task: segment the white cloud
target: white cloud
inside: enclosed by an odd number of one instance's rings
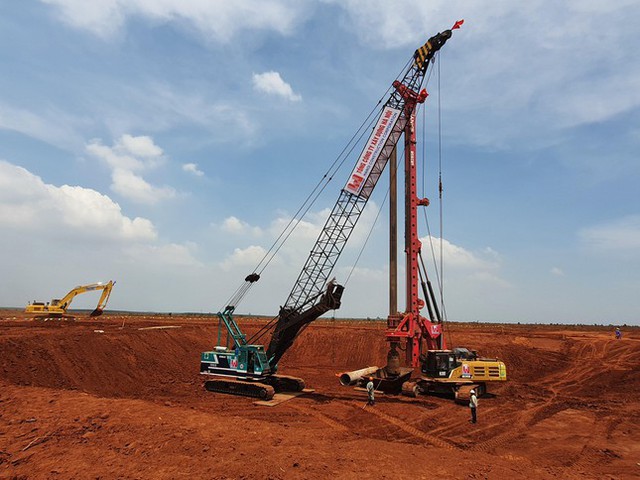
[[[87,2],[80,0],[40,0],[44,3],[56,6],[60,9],[60,13],[64,21],[75,27],[87,29],[100,36],[105,37],[109,36],[116,32],[123,23],[124,17],[119,0],[99,0],[91,2]]]
[[[555,266],[551,268],[550,273],[555,276],[564,276],[565,274],[563,270],[558,267],[555,267]]]
[[[208,135],[197,134],[191,139],[202,144],[221,143],[229,143],[246,147],[251,145],[258,130],[258,122],[238,100],[226,94],[218,95],[212,100],[204,93],[210,89],[210,85],[204,85],[184,91],[182,86],[176,84],[167,79],[160,80],[156,79],[141,86],[134,84],[116,85],[109,89],[107,98],[100,97],[92,109],[100,111],[100,117],[108,130],[117,135],[126,132],[143,130],[147,132],[170,131],[185,128],[185,124],[192,130],[203,129]]]
[[[415,48],[437,32],[445,30],[462,16],[467,20],[441,53],[448,94],[445,107],[459,120],[457,128],[465,132],[465,139],[484,146],[500,149],[514,143],[533,130],[537,133],[537,148],[557,142],[566,132],[562,129],[605,121],[622,113],[632,111],[640,106],[640,63],[628,62],[638,35],[632,29],[619,27],[640,20],[639,4],[631,0],[617,2],[532,0],[523,5],[517,1],[471,2],[460,0],[434,0],[429,2],[368,0],[324,0],[345,10],[343,22],[370,48],[388,50],[403,47]],[[455,139],[457,132],[450,127],[448,134]],[[606,41],[593,32],[606,32]]]
[[[483,288],[485,289],[493,287],[498,287],[502,289],[508,289],[512,287],[510,283],[499,276],[491,272],[485,271],[479,271],[472,273],[469,277],[469,279],[478,284],[483,284]]]
[[[445,239],[440,240],[439,238],[426,236],[420,239],[423,245],[423,256],[428,254],[430,258],[432,249],[439,263],[440,251],[442,247],[442,254],[445,266],[448,268],[472,270],[496,270],[499,266],[499,255],[492,248],[486,248],[483,252],[474,253],[452,243]]]
[[[85,147],[89,152],[105,161],[111,167],[134,171],[157,168],[164,160],[163,155],[163,150],[154,143],[152,138],[148,136],[139,136],[135,137],[128,134],[124,134],[116,141],[112,147],[104,146],[98,138],[93,140]]]
[[[282,79],[279,73],[274,71],[270,71],[260,74],[253,74],[253,85],[255,90],[271,95],[279,96],[291,101],[297,102],[302,100],[301,95],[294,93],[292,87]]]
[[[187,172],[200,177],[204,176],[204,172],[200,170],[199,169],[197,164],[195,163],[186,163],[188,164],[183,164],[182,167],[183,171]]]
[[[222,229],[227,232],[232,233],[238,233],[242,232],[245,226],[237,217],[232,216],[225,219],[222,225]]]
[[[79,147],[83,144],[83,138],[74,130],[78,125],[83,124],[82,120],[71,115],[67,112],[52,108],[48,108],[41,112],[36,113],[23,109],[0,103],[0,129],[14,131],[64,149]]]
[[[583,229],[578,233],[579,237],[584,244],[596,250],[611,251],[626,251],[637,252],[640,247],[640,215],[629,215],[601,225],[598,225]]]
[[[144,169],[144,163],[136,158],[126,154],[118,153],[116,148],[104,146],[99,140],[93,140],[86,146],[86,150],[91,154],[101,159],[113,169],[120,169],[130,171],[139,171]]]
[[[163,150],[153,142],[152,138],[148,136],[139,136],[135,137],[125,133],[118,141],[115,146],[115,149],[131,153],[132,155],[145,158],[155,158],[163,155]]]
[[[230,256],[221,263],[221,267],[225,270],[229,270],[235,267],[242,266],[246,266],[255,267],[262,259],[266,253],[266,250],[262,247],[253,245],[244,249],[236,248]]]
[[[250,234],[254,236],[262,236],[262,229],[256,226],[252,226],[246,222],[243,221],[234,216],[232,216],[225,219],[222,224],[221,228],[224,232],[234,234]]]
[[[176,196],[176,191],[170,187],[155,187],[151,185],[140,176],[128,170],[118,168],[113,171],[112,176],[112,183],[111,187],[114,192],[118,193],[124,197],[136,202],[152,205],[158,203],[159,201],[172,198]]]
[[[161,187],[156,187],[147,182],[143,177],[135,172],[157,168],[164,160],[162,149],[153,143],[152,137],[144,136],[135,137],[125,133],[115,143],[112,147],[105,146],[98,140],[93,140],[86,146],[86,150],[94,156],[104,161],[112,170],[112,182],[111,189],[124,197],[136,202],[153,205],[160,201],[175,197],[177,193],[173,188],[167,186]]]
[[[96,0],[89,2],[82,0],[40,0],[46,3],[55,6],[64,21],[74,27],[87,30],[103,38],[109,38],[118,32],[129,17],[138,17],[149,20],[154,23],[172,23],[179,25],[185,22],[192,26],[206,38],[226,43],[243,30],[272,31],[285,35],[290,34],[298,23],[306,16],[307,5],[293,0],[264,0],[260,2],[249,0],[238,0],[231,2],[220,0],[204,1],[200,0],[162,1],[134,0]]]
[[[311,212],[307,214],[304,220],[302,220],[296,225],[293,233],[291,233],[291,238],[298,241],[308,242],[310,240],[317,238],[326,219],[329,213],[329,209],[323,212]],[[272,221],[269,227],[269,231],[274,238],[284,231],[292,220],[288,215],[281,215]],[[288,231],[295,225],[290,225],[287,230]]]
[[[274,254],[274,258],[269,260],[273,264],[277,265],[281,272],[288,272],[283,276],[293,282],[296,273],[302,266],[330,213],[330,209],[324,209],[317,212],[308,212],[304,220],[300,221],[291,233],[290,217],[282,212],[275,219],[270,222],[268,228],[264,229],[250,224],[234,216],[227,217],[219,227],[224,232],[238,236],[255,238],[260,237],[265,238],[266,246],[261,246],[252,245],[246,248],[237,248],[221,265],[227,270],[239,265],[244,266],[256,267],[263,259],[271,242],[280,237],[287,240]],[[367,231],[365,224],[371,225],[371,219],[375,214],[375,209],[367,207],[358,226]],[[360,244],[364,239],[365,232],[353,232],[349,245],[354,246]]]
[[[60,187],[44,183],[41,178],[20,167],[0,160],[0,224],[7,228],[29,231],[51,232],[68,235],[71,231],[76,235],[124,240],[145,241],[154,240],[157,234],[152,222],[147,219],[137,217],[133,219],[123,215],[120,206],[108,197],[94,190],[81,187],[64,185]]]

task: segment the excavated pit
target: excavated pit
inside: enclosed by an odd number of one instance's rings
[[[640,356],[640,331],[626,328],[622,341],[614,340],[611,328],[520,325],[453,324],[447,329],[454,343],[506,362],[510,381],[490,388],[491,394],[480,400],[479,424],[470,428],[467,409],[443,397],[422,397],[415,399],[394,395],[379,396],[375,408],[365,407],[365,393],[340,385],[336,373],[385,363],[384,322],[320,320],[306,329],[282,360],[279,373],[302,377],[315,392],[272,407],[256,407],[250,399],[213,394],[202,389],[204,378],[199,375],[199,352],[210,349],[216,341],[216,321],[208,317],[156,315],[104,315],[100,318],[35,322],[16,312],[0,311],[0,478],[192,478],[380,478],[380,472],[399,478],[439,475],[444,478],[636,478],[640,472],[640,375],[637,367]],[[249,337],[265,321],[241,318],[240,325]],[[373,453],[377,462],[366,462]],[[402,453],[402,463],[393,452]]]

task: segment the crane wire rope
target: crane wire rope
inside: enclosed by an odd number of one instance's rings
[[[438,76],[438,157],[438,181],[439,203],[440,241],[440,301],[441,307],[444,311],[444,275],[443,242],[443,194],[442,171],[442,119],[441,96],[441,63],[439,55],[437,60]]]
[[[443,212],[444,206],[443,189],[442,174],[443,170],[442,165],[442,112],[441,101],[442,97],[441,90],[441,61],[439,55],[437,60],[438,76],[438,161],[439,181],[438,185],[439,195],[439,208],[440,230],[440,279],[439,283],[440,291],[440,302],[442,318],[443,322],[448,321],[447,311],[444,296],[444,277],[445,273],[444,268],[443,241],[444,233],[444,217]],[[452,334],[450,329],[447,329],[447,333],[449,344],[452,344]]]
[[[390,190],[390,186],[385,193],[382,203],[377,211],[375,218],[362,246],[343,284],[346,289],[351,277],[355,270],[363,253],[375,227],[378,221],[382,209],[386,203]],[[249,341],[249,344],[256,340],[258,340],[267,333],[272,325],[279,317],[275,316],[256,333]],[[397,157],[397,164],[399,165],[401,157],[402,159],[405,154]]]
[[[260,261],[252,271],[260,275],[271,262],[310,209],[315,203],[320,194],[324,191],[344,162],[364,133],[364,130],[358,139],[351,147],[343,159],[336,165],[362,128],[367,121],[371,124],[370,118],[373,112],[373,110],[367,117],[356,133],[349,141],[345,147],[307,197],[272,244]],[[245,282],[236,290],[237,293],[232,296],[233,300],[232,305],[237,305],[255,282]]]
[[[366,123],[371,124],[370,118],[375,109],[375,107],[357,131],[337,157],[289,221],[253,270],[253,272],[260,275],[271,262],[310,209],[315,203],[320,194],[324,191],[351,152],[366,130],[360,131]],[[244,281],[232,296],[229,304],[236,306],[255,282]],[[360,132],[360,135],[352,146],[351,144]],[[342,161],[339,159],[344,155]]]
[[[422,209],[427,229],[432,259],[438,288],[440,295],[440,310],[443,322],[448,321],[446,305],[444,298],[444,263],[443,246],[444,242],[443,235],[443,208],[442,153],[442,118],[441,95],[441,72],[440,51],[436,58],[438,73],[437,83],[438,99],[437,115],[438,127],[438,187],[439,209],[439,225],[440,229],[439,242],[439,254],[440,266],[438,266],[433,239],[426,209]],[[423,191],[425,191],[426,163],[426,118],[423,114],[422,136],[423,134],[423,175],[422,179]],[[452,344],[452,335],[449,329],[447,329],[448,342]]]
[[[376,225],[378,221],[382,209],[386,203],[388,196],[390,192],[390,186],[389,186],[384,196],[380,206],[377,211],[375,217],[355,260],[343,284],[346,288],[358,264],[371,236]],[[262,327],[253,335],[249,341],[250,343],[261,338],[271,329],[273,324],[278,318],[278,316],[275,316],[266,324]],[[425,114],[426,109],[422,108],[421,104],[416,105],[416,109],[422,109],[423,117],[423,144],[422,148],[423,152],[423,166],[425,161],[426,155],[426,149],[424,143],[424,139],[426,138],[425,127],[426,121],[424,120]],[[363,123],[358,130],[358,133],[362,127],[381,103],[382,99],[378,101],[378,102],[375,108],[370,113],[367,118]],[[400,159],[404,158],[405,151],[403,149],[402,155],[398,156],[396,160],[397,164],[396,166],[399,166],[401,160]],[[434,69],[431,69],[428,75],[425,83],[425,87],[428,86],[431,75]],[[340,163],[338,169],[333,172],[334,176],[337,171],[342,165],[346,159],[346,156]],[[337,162],[339,158],[335,160],[330,169],[330,171]],[[276,249],[274,255],[281,248],[282,244]],[[438,77],[438,90],[440,93],[440,83]],[[424,185],[425,177],[424,179],[424,172],[423,175],[423,191],[425,190]],[[349,155],[355,146],[355,143],[349,151]],[[284,242],[292,232],[291,230],[285,238]],[[273,257],[267,262],[267,263],[263,269],[264,270]],[[331,179],[331,177],[326,183],[323,189],[324,189]],[[390,89],[390,86],[385,93],[385,97]],[[313,204],[318,197],[316,196],[311,204]],[[357,141],[359,141],[363,134],[361,134]],[[301,217],[296,224],[297,225],[301,221]],[[293,222],[291,220],[287,227]],[[425,270],[425,276],[427,275],[426,268]],[[374,122],[372,121],[368,124],[370,125]],[[355,134],[350,141],[351,142],[355,136]],[[305,201],[305,204],[308,200],[308,197]],[[440,98],[440,94],[438,94],[439,100]],[[346,150],[346,146],[342,153]],[[326,178],[327,174],[322,179]],[[440,109],[440,102],[439,104],[439,111]],[[440,164],[440,171],[441,169],[441,162]],[[301,207],[298,212],[303,208]],[[406,64],[403,70],[406,68]],[[308,207],[305,212],[308,211]],[[439,136],[441,139],[441,134]],[[423,171],[425,170],[423,167]],[[441,303],[442,306],[442,300]]]
[[[393,87],[389,86],[384,93],[339,154],[290,220],[254,269],[253,273],[260,275],[273,260],[277,254],[315,203],[321,194],[325,190],[336,174],[342,167],[362,138],[372,127],[376,119],[372,117]],[[245,280],[225,304],[237,306],[250,289],[255,281],[249,281]],[[400,78],[409,67],[413,59],[412,57],[404,66],[396,78]]]
[[[305,200],[294,216],[280,234],[276,240],[254,270],[255,273],[262,273],[278,252],[315,202],[320,194],[328,185],[347,159],[354,149],[359,143],[364,135],[372,126],[376,118],[371,118],[390,91],[393,86],[389,86],[384,93],[375,106],[369,113],[365,119],[324,175],[312,192]],[[250,344],[266,335],[273,328],[278,316],[274,316],[249,339]],[[237,289],[238,294],[233,297],[237,305],[255,282],[244,282],[242,286]],[[347,278],[346,285],[366,245],[366,240],[353,267]],[[371,229],[367,237],[367,241],[370,236],[379,216],[382,205],[377,214]],[[401,70],[399,77],[406,71],[412,61],[410,59]],[[324,181],[325,183],[310,203],[309,199],[319,187]],[[266,257],[273,251],[271,257],[265,262]],[[388,190],[383,201],[383,206],[386,201]],[[261,270],[257,271],[263,262],[265,263]],[[290,228],[296,219],[294,227]],[[276,244],[282,240],[277,247]],[[369,128],[364,128],[366,124]],[[329,174],[329,179],[325,180]],[[309,201],[306,209],[304,208]],[[343,155],[345,157],[340,160]],[[289,229],[288,233],[284,233]],[[299,214],[303,211],[302,215]]]

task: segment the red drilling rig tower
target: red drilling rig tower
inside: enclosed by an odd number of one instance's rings
[[[372,381],[375,390],[387,393],[402,393],[411,397],[431,393],[452,394],[459,403],[468,402],[471,390],[480,395],[486,392],[488,383],[506,381],[506,365],[497,359],[480,357],[476,351],[464,347],[448,348],[444,339],[443,319],[421,253],[422,246],[418,233],[418,208],[429,206],[429,199],[418,197],[417,180],[416,127],[416,108],[426,100],[427,93],[412,75],[393,82],[392,96],[398,99],[396,113],[404,123],[397,131],[397,136],[391,146],[396,147],[400,136],[404,135],[404,210],[405,224],[404,247],[406,267],[406,304],[404,312],[399,312],[397,306],[397,198],[395,150],[390,156],[390,250],[389,311],[385,336],[389,346],[386,366],[382,368],[374,366],[339,374],[341,384],[363,387]],[[453,27],[430,38],[425,45],[416,50],[412,67],[422,73],[426,71],[435,54],[462,24],[460,19]],[[442,184],[440,179],[438,192],[442,193]],[[418,376],[414,376],[416,367],[420,368]],[[401,360],[401,351],[405,357]]]
[[[395,311],[396,300],[392,297],[396,294],[395,276],[396,263],[393,257],[390,263],[390,310],[387,322],[386,338],[390,345],[387,361],[387,371],[392,374],[399,372],[400,356],[398,349],[405,351],[405,365],[415,368],[419,366],[423,340],[427,350],[436,350],[447,349],[442,328],[442,321],[434,294],[421,258],[421,244],[418,233],[418,207],[426,207],[430,204],[428,198],[419,198],[417,189],[416,134],[416,106],[425,102],[428,95],[425,89],[417,92],[396,80],[392,85],[405,101],[404,110],[407,120],[404,130],[405,220],[406,293],[406,310],[403,314]],[[416,61],[431,61],[434,51],[429,41],[423,48],[418,50],[415,55]],[[391,203],[391,230],[395,229],[395,198]],[[395,242],[396,234],[392,231],[390,236],[392,252],[396,247]],[[428,312],[428,318],[422,315],[421,311],[426,305]],[[456,23],[452,29],[460,28],[462,21]],[[422,285],[424,300],[418,294]],[[393,184],[390,190],[395,193],[396,189]],[[392,182],[395,182],[395,175],[391,174]]]

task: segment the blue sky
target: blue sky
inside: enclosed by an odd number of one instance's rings
[[[640,87],[640,5],[633,1],[432,1],[260,1],[36,0],[0,3],[0,265],[0,306],[17,306],[61,296],[75,285],[116,279],[110,309],[216,312],[256,264],[419,46],[463,17],[465,22],[443,49],[427,89],[431,94],[418,118],[425,121],[426,196],[433,200],[428,213],[436,250],[444,253],[444,295],[450,320],[640,324],[640,209],[639,205]],[[335,272],[339,282],[349,279],[339,316],[387,317],[387,178],[383,178]],[[241,311],[274,316],[285,299],[355,159],[339,174],[241,306]],[[438,118],[440,123],[444,188],[442,248],[437,204]],[[92,307],[98,300],[89,294],[77,298],[76,307]],[[370,229],[374,231],[350,278],[349,274]]]

